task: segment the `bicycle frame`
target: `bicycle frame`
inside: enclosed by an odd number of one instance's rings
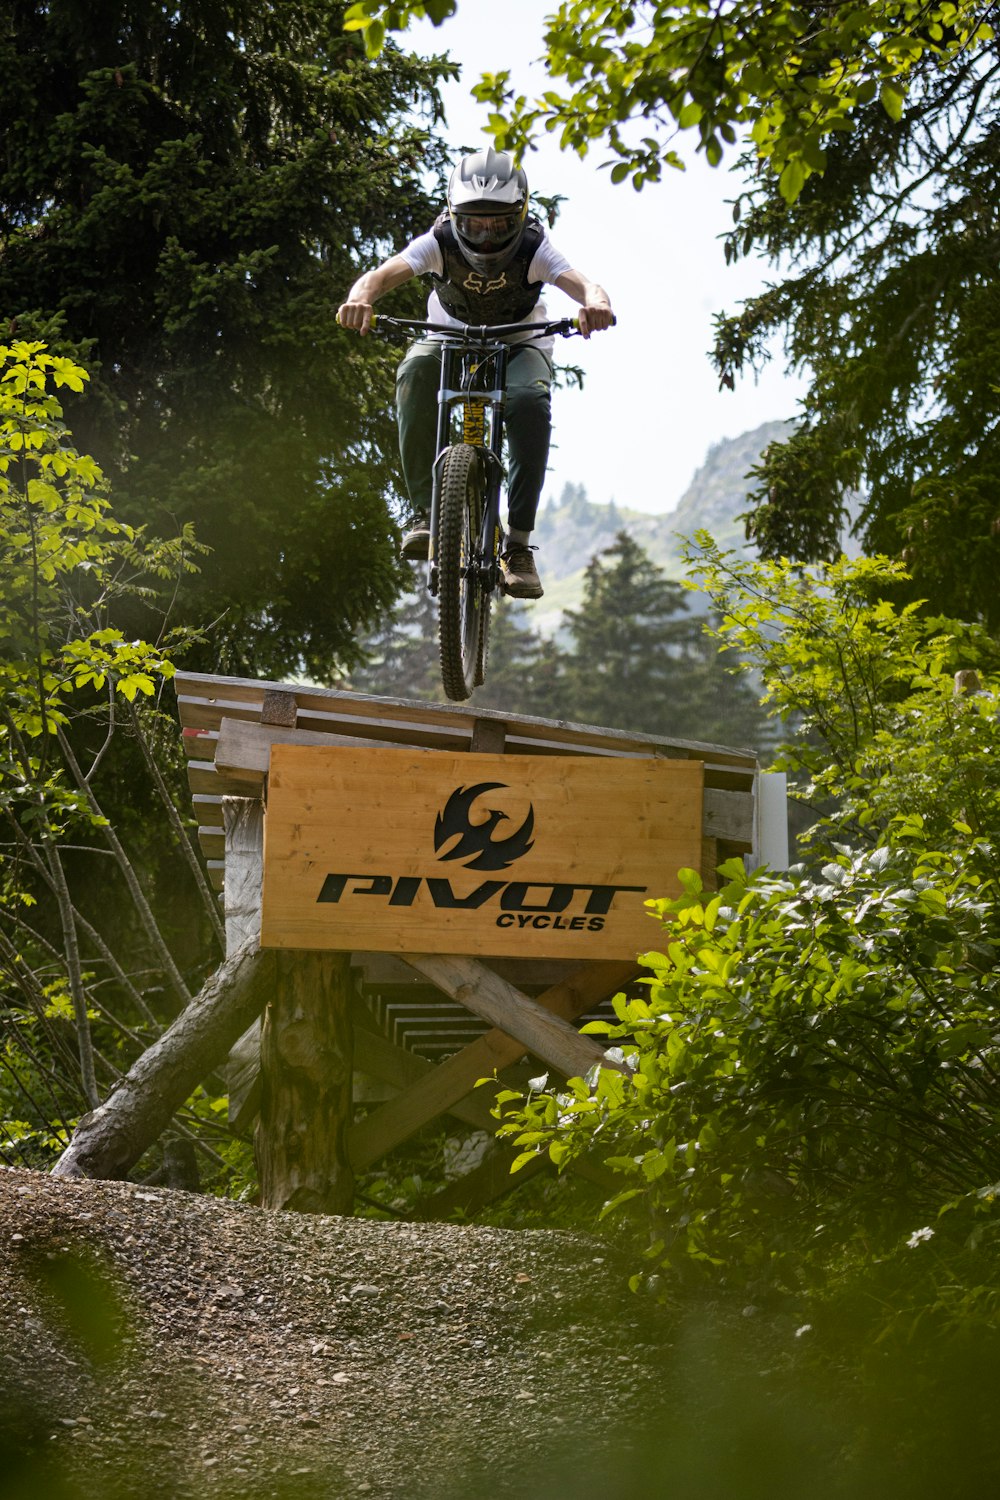
[[[496,557],[504,536],[500,516],[500,497],[506,470],[503,461],[504,419],[509,346],[495,339],[474,345],[462,338],[442,340],[442,368],[438,399],[436,455],[433,474],[428,585],[433,595],[437,593],[437,543],[442,465],[452,442],[456,415],[461,419],[458,440],[478,450],[484,466],[484,512],[480,520],[480,536],[483,541],[495,535],[497,544],[489,549],[492,558],[487,571],[496,575]],[[491,590],[498,580],[495,575],[481,580]]]
[[[575,319],[501,325],[463,325],[459,327],[377,315],[373,319],[373,328],[435,334],[442,347],[441,375],[438,396],[436,451],[433,470],[428,585],[431,594],[438,594],[437,555],[441,469],[454,438],[478,450],[485,468],[485,502],[480,533],[483,540],[495,537],[495,545],[488,547],[489,563],[479,562],[487,575],[481,583],[491,591],[499,585],[498,555],[502,546],[503,530],[500,518],[500,498],[506,471],[503,461],[504,418],[508,364],[512,353],[518,346],[507,341],[510,335],[521,333],[532,339],[556,335],[567,336],[580,332]],[[455,415],[461,413],[461,432],[455,431]],[[486,413],[490,418],[487,432]]]

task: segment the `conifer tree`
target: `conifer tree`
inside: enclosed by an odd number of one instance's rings
[[[473,700],[476,706],[490,707],[548,718],[563,717],[564,698],[562,682],[563,658],[555,642],[541,635],[531,624],[530,612],[524,605],[504,599],[494,610],[491,624],[489,657],[485,684],[476,691]]]
[[[0,33],[0,109],[6,146],[0,161],[0,317],[22,337],[37,337],[88,366],[93,384],[68,412],[82,448],[94,454],[112,482],[120,515],[162,534],[190,521],[213,552],[178,600],[188,619],[219,619],[209,652],[213,667],[273,675],[302,668],[323,677],[336,659],[351,660],[358,626],[373,622],[396,594],[398,575],[387,496],[394,482],[396,442],[390,407],[395,350],[340,333],[333,313],[358,270],[425,227],[435,209],[423,186],[442,158],[414,117],[414,103],[435,108],[435,83],[447,63],[417,60],[391,48],[374,64],[342,29],[343,7],[335,1],[101,0],[8,0]]]
[[[404,594],[379,629],[364,641],[365,663],[351,674],[351,689],[383,696],[438,701],[444,698],[440,669],[436,602],[420,579],[415,591]]]
[[[678,738],[753,745],[760,736],[762,720],[754,692],[745,680],[733,680],[713,644],[703,639],[702,621],[689,612],[685,589],[666,575],[627,533],[621,531],[612,546],[594,558],[588,566],[583,604],[565,616],[571,642],[563,664],[563,703],[567,718]]]

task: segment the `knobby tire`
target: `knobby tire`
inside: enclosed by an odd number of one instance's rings
[[[442,678],[447,697],[458,702],[470,697],[481,669],[485,668],[484,612],[488,612],[489,594],[480,583],[478,567],[479,534],[482,510],[480,462],[475,448],[460,443],[450,449],[443,462],[438,514],[439,637]]]
[[[489,586],[482,591],[480,634],[475,675],[475,686],[481,686],[485,681],[489,651],[489,636],[491,621],[491,609],[493,598],[493,587]],[[500,551],[499,534],[487,535],[485,529],[487,522],[485,516],[482,521],[481,557],[483,562],[490,570],[490,579],[495,577],[497,559]]]

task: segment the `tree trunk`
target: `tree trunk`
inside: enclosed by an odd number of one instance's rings
[[[347,1133],[351,1120],[352,1090],[352,1035],[349,955],[298,951],[277,954],[275,985],[265,1013],[261,1041],[261,1104],[255,1139],[262,1207],[331,1214],[350,1214],[353,1204],[353,1176],[347,1150]]]
[[[274,982],[274,958],[248,946],[226,960],[166,1032],[135,1062],[104,1104],[82,1117],[71,1140],[52,1171],[57,1176],[121,1179],[165,1129],[178,1108],[187,1100],[200,1082],[224,1061],[229,1050],[266,1003]]]

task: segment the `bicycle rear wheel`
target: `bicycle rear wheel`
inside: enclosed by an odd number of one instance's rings
[[[459,701],[468,698],[477,682],[484,608],[488,609],[488,593],[482,578],[479,553],[482,504],[481,466],[476,449],[461,443],[450,448],[442,465],[438,514],[439,630],[440,656],[443,684],[448,698]]]

